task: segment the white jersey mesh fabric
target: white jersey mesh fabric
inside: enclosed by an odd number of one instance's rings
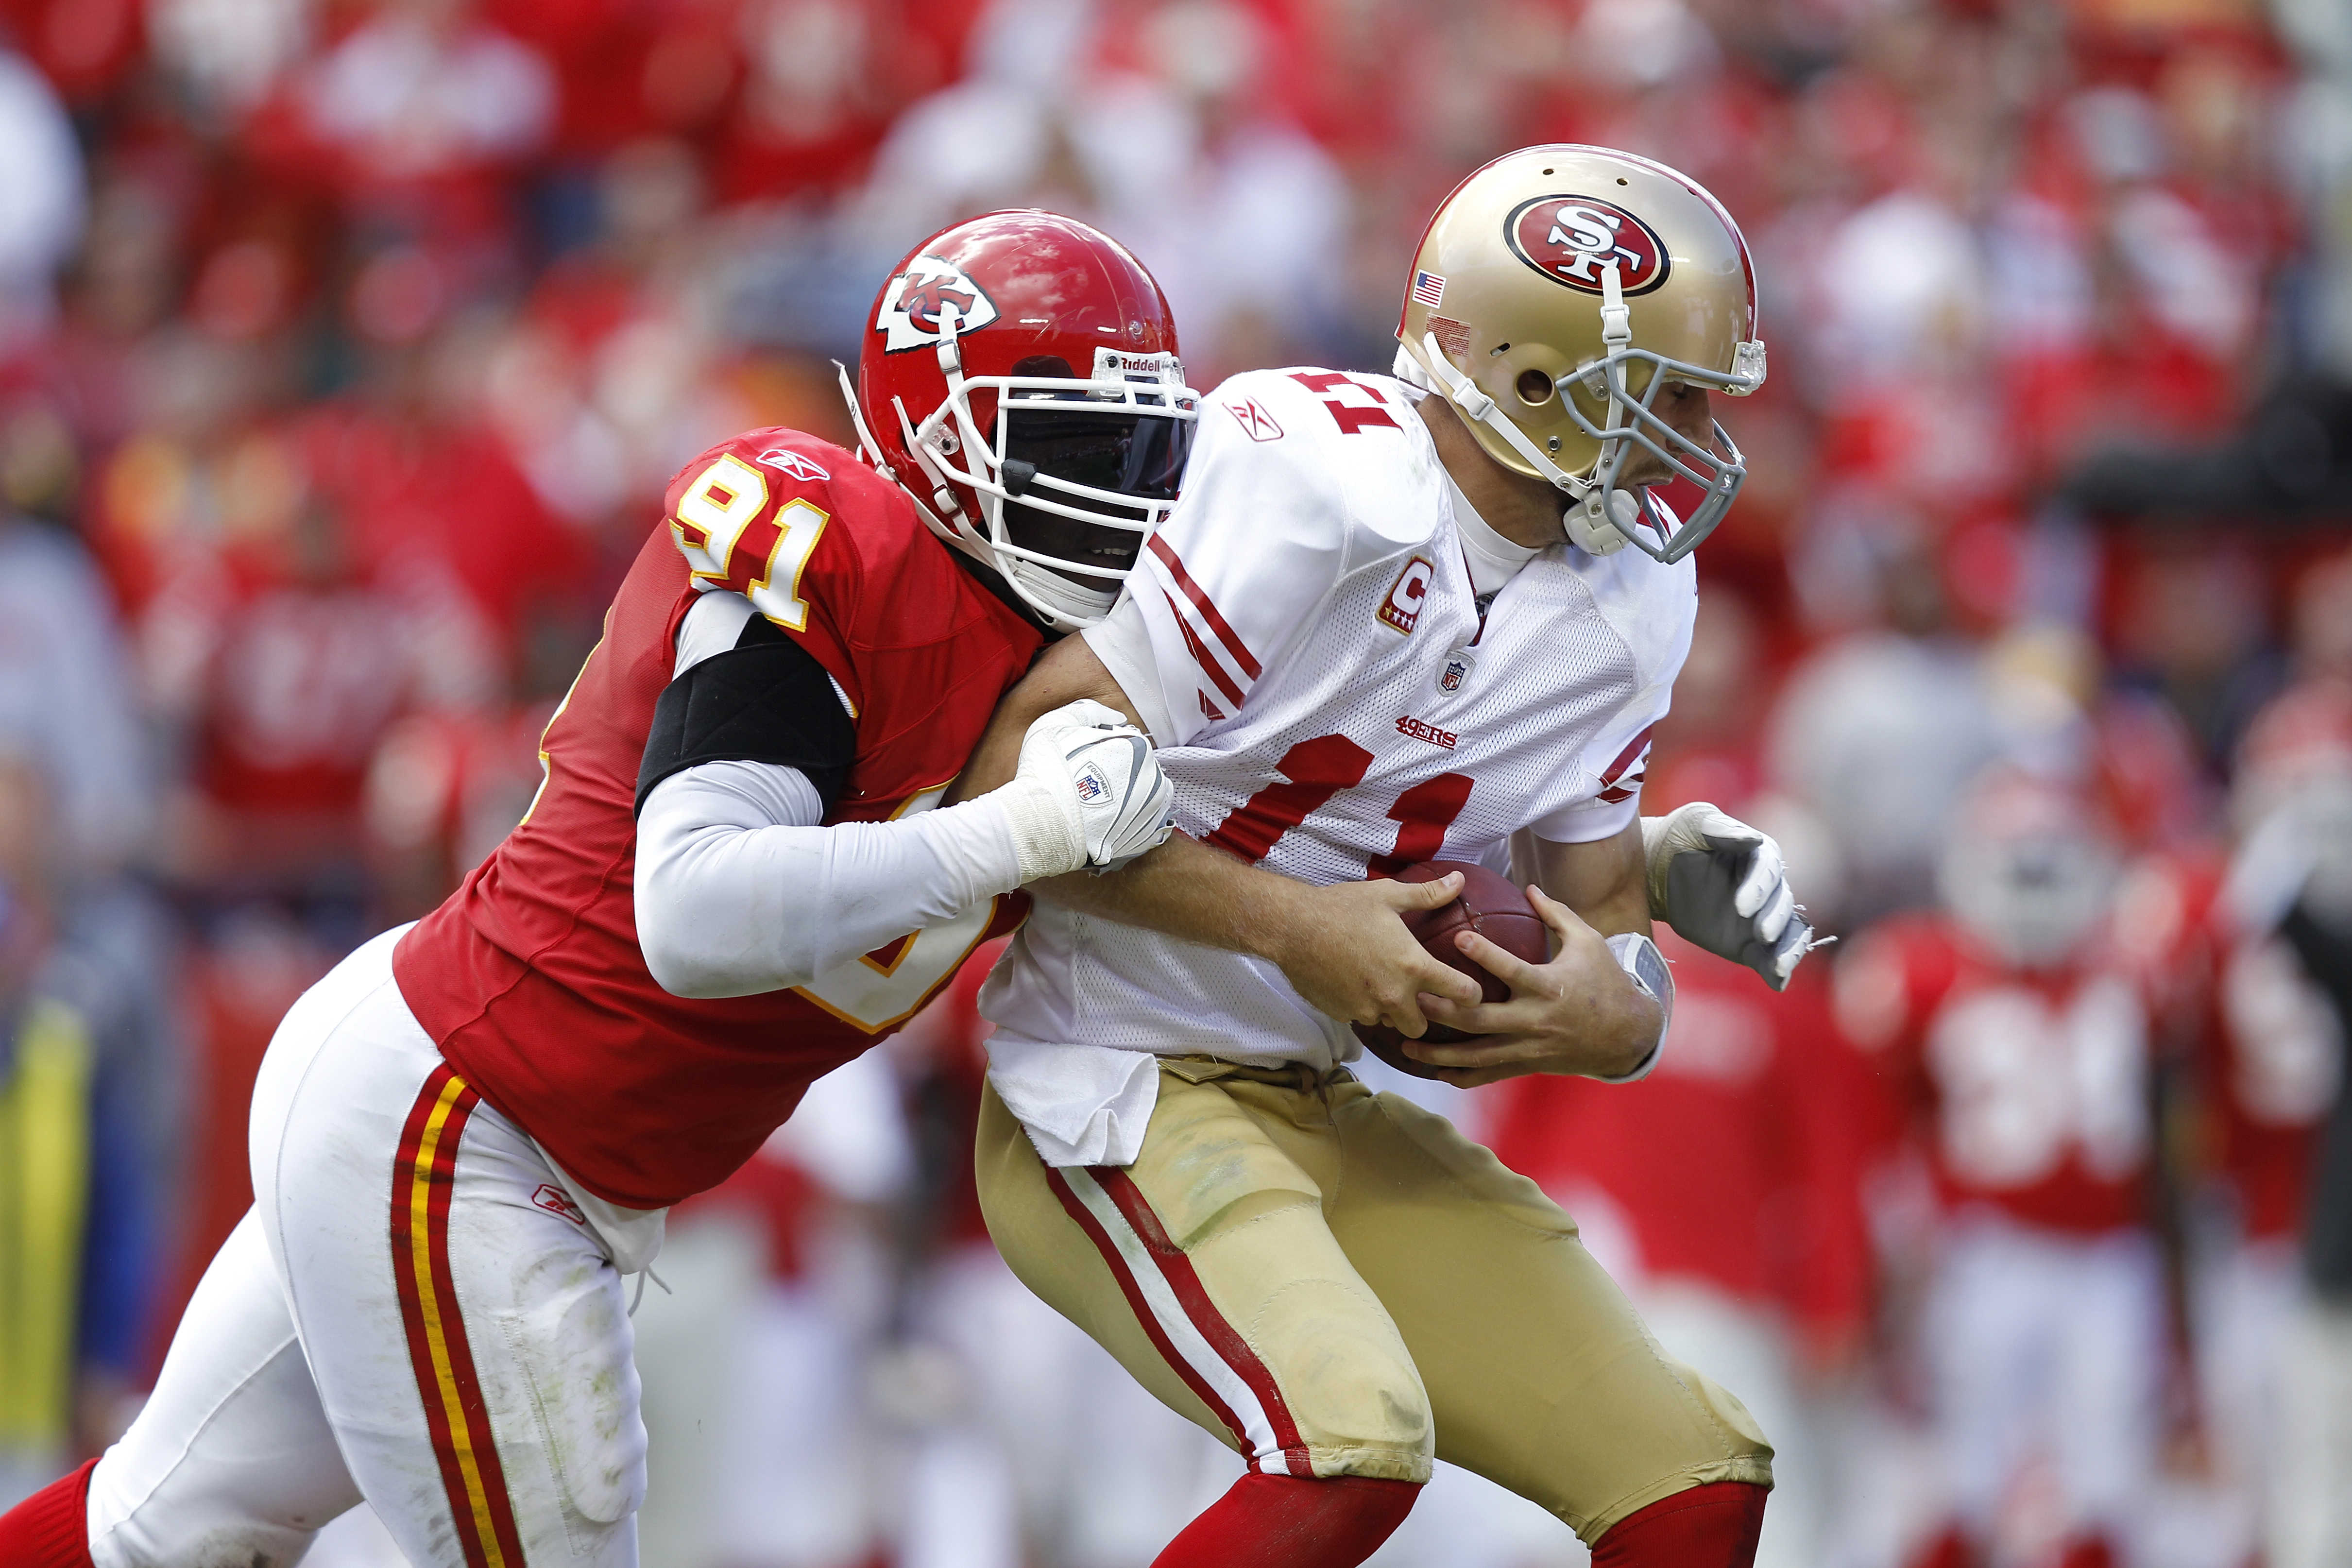
[[[1507,836],[1524,826],[1562,842],[1607,837],[1632,820],[1647,729],[1663,714],[1689,639],[1696,589],[1689,562],[1664,567],[1637,551],[1597,560],[1563,543],[1538,553],[1498,594],[1481,625],[1434,447],[1406,388],[1386,378],[1278,370],[1236,376],[1206,400],[1183,499],[1141,560],[1129,589],[1150,630],[1156,674],[1176,732],[1159,756],[1173,783],[1178,828],[1286,875],[1321,885],[1437,857],[1499,862]],[[1329,1067],[1357,1054],[1349,1031],[1307,1006],[1272,964],[1041,903],[983,993],[982,1006],[1006,1040]]]

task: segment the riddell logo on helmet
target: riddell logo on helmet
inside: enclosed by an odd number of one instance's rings
[[[1507,238],[1513,251],[1530,267],[1567,287],[1597,296],[1602,292],[1602,270],[1612,262],[1618,267],[1621,290],[1627,297],[1649,292],[1665,282],[1670,264],[1665,247],[1654,230],[1629,211],[1608,201],[1579,195],[1549,195],[1520,204],[1506,221]]]
[[[874,326],[886,334],[886,352],[892,353],[933,346],[950,327],[958,334],[972,331],[998,320],[998,307],[962,269],[937,257],[917,256],[884,292]]]

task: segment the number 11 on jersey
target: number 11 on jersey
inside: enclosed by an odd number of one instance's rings
[[[1276,766],[1284,780],[1260,787],[1207,836],[1206,842],[1253,864],[1264,858],[1287,830],[1300,825],[1341,790],[1360,785],[1373,759],[1373,753],[1344,736],[1333,734],[1299,742],[1287,750]],[[1378,877],[1391,876],[1406,865],[1438,857],[1446,832],[1468,801],[1474,783],[1467,775],[1447,772],[1406,788],[1387,815],[1400,826],[1391,853],[1371,858],[1366,874]]]

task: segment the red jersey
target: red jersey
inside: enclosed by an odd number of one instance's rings
[[[1015,926],[1028,906],[1016,892],[852,960],[793,990],[719,1000],[676,997],[652,979],[636,941],[632,896],[635,787],[656,701],[672,677],[676,630],[698,595],[695,560],[718,587],[743,593],[825,668],[847,701],[857,731],[855,758],[829,821],[884,820],[933,805],[964,765],[1003,693],[1025,671],[1041,636],[959,566],[902,494],[839,447],[797,432],[772,427],[741,435],[703,454],[670,483],[664,522],[644,547],[607,614],[605,632],[541,741],[545,777],[530,813],[461,887],[398,943],[394,972],[410,1008],[455,1068],[598,1197],[633,1208],[664,1207],[724,1179],[790,1115],[810,1081],[870,1047],[918,1011],[982,942]]]
[[[2126,913],[2125,944],[2150,976],[2150,994],[2161,998],[2158,1016],[2190,1033],[2180,1046],[2195,1069],[2205,1147],[2213,1173],[2230,1188],[2246,1240],[2292,1237],[2300,1232],[2321,1124],[2333,1102],[2341,1069],[2341,1029],[2326,997],[2313,985],[2292,948],[2278,934],[2241,932],[2221,896],[2225,867],[2218,851],[2187,848],[2148,858],[2136,868],[2118,901]]]
[[[1505,1098],[1490,1145],[1506,1164],[1538,1182],[1574,1211],[1578,1188],[1598,1187],[1628,1216],[1645,1275],[1701,1279],[1745,1302],[1778,1302],[1825,1336],[1857,1326],[1866,1305],[1868,1248],[1857,1180],[1860,1152],[1849,1100],[1853,1090],[1832,1043],[1822,987],[1808,971],[1778,997],[1747,969],[1705,952],[1661,927],[1655,937],[1675,965],[1675,1013],[1664,1053],[1651,1076],[1628,1086],[1551,1075],[1515,1079],[1491,1091]]]
[[[1926,1150],[1947,1205],[1990,1204],[2032,1225],[2093,1235],[2141,1223],[2145,1209],[2144,1175],[2150,1151],[2147,1012],[2133,973],[2111,952],[2046,970],[2011,966],[1948,917],[1915,914],[1892,918],[1864,935],[1836,973],[1837,1019],[1854,1047],[1876,1059],[1905,1108],[1904,1121]]]

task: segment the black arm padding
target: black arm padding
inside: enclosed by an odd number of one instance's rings
[[[636,785],[635,809],[639,812],[655,786],[672,774],[705,762],[744,761],[794,767],[810,779],[829,815],[856,752],[856,730],[825,669],[806,649],[755,616],[737,647],[702,660],[672,680],[657,700]]]

